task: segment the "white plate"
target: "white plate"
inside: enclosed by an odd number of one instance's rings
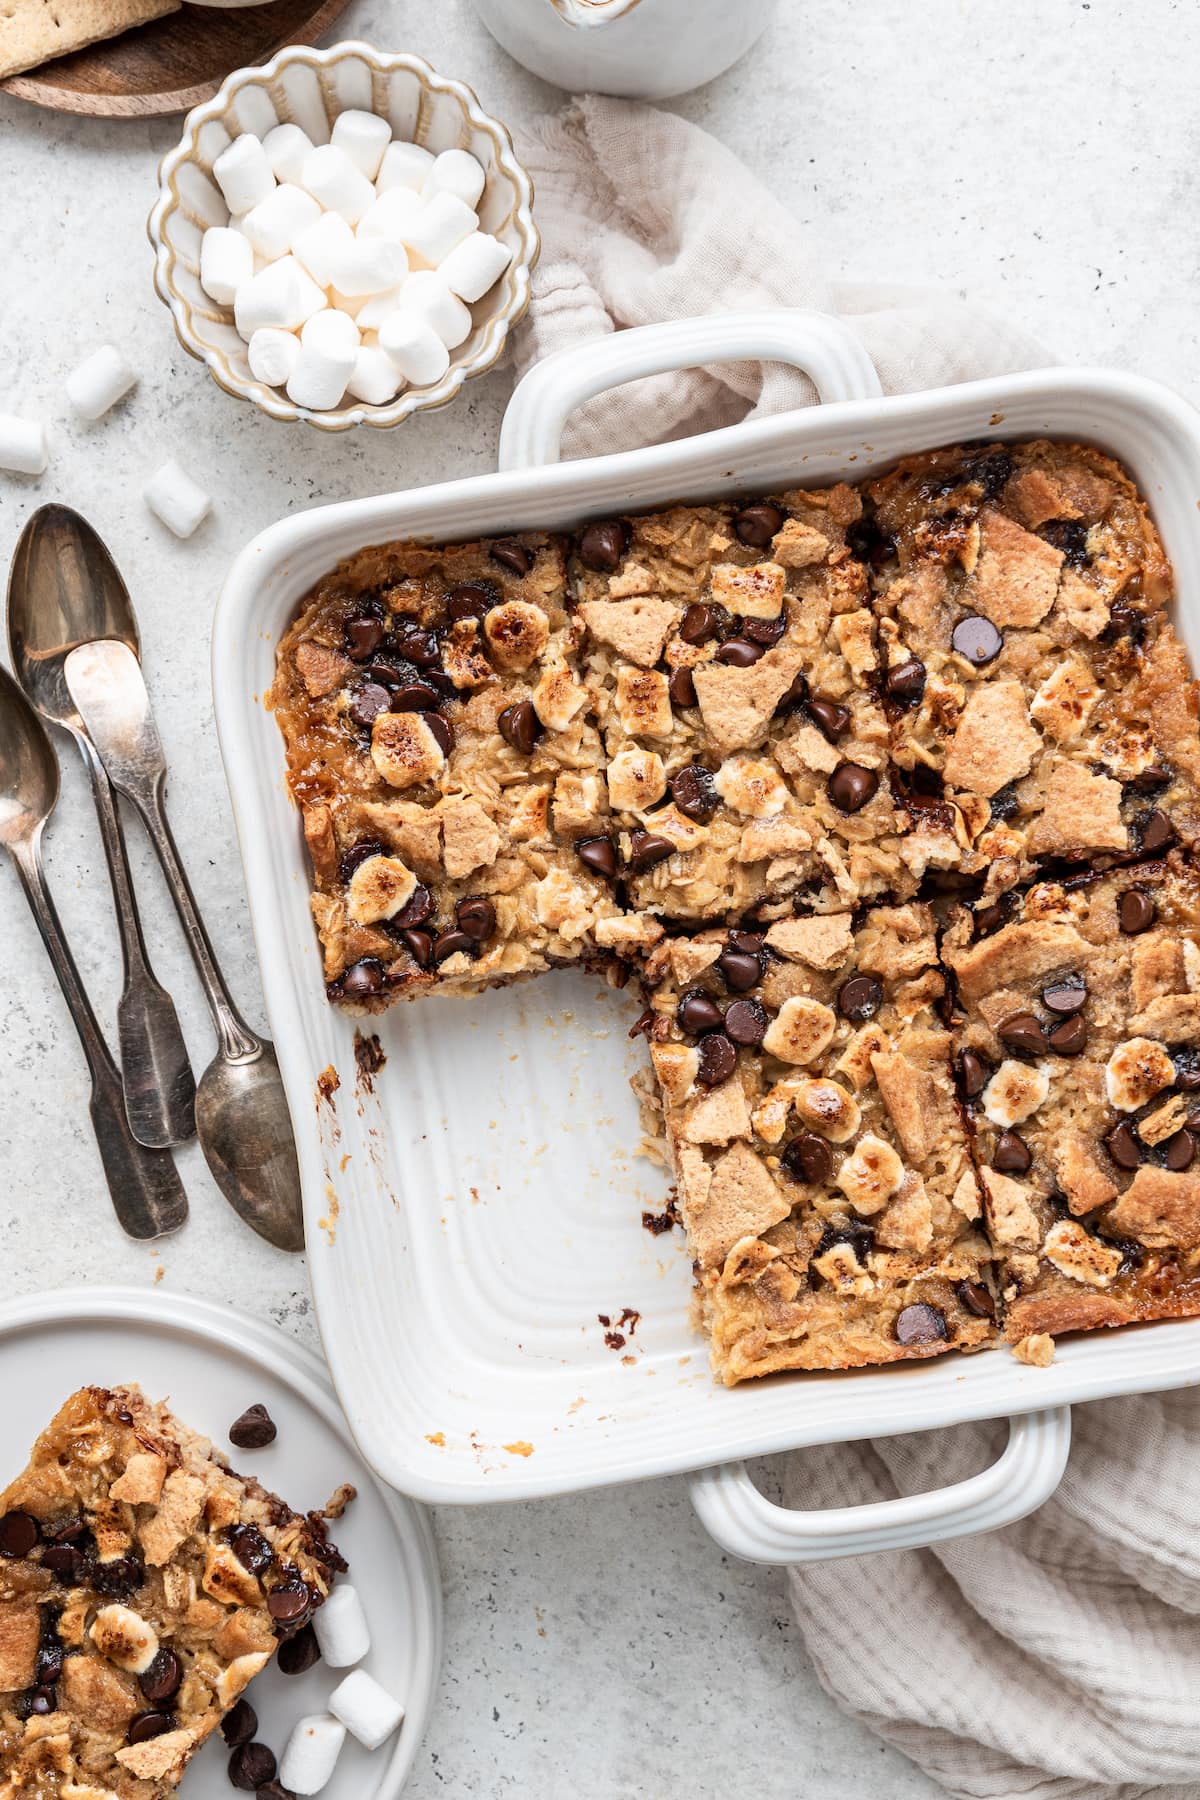
[[[318,1358],[277,1330],[231,1308],[174,1293],[114,1288],[60,1291],[13,1301],[0,1308],[0,1392],[4,1397],[4,1441],[0,1488],[18,1473],[35,1439],[64,1400],[79,1387],[137,1382],[152,1399],[169,1397],[181,1420],[207,1435],[244,1473],[252,1473],[299,1511],[320,1508],[343,1480],[354,1484],[359,1495],[330,1531],[347,1560],[369,1616],[373,1645],[364,1666],[405,1703],[406,1718],[398,1737],[372,1756],[348,1738],[325,1800],[396,1800],[412,1765],[428,1718],[441,1657],[441,1591],[431,1527],[422,1509],[381,1487],[356,1451]],[[295,1720],[320,1709],[341,1675],[320,1663],[302,1676],[286,1677],[271,1665],[247,1693],[259,1717],[259,1738],[280,1753]],[[188,1800],[229,1800],[228,1750],[218,1732],[196,1758],[185,1780]],[[234,1450],[226,1429],[249,1404],[264,1403],[278,1427],[277,1442],[259,1453]]]

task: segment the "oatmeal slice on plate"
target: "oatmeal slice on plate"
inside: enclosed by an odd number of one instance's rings
[[[957,1063],[958,1084],[973,1126],[992,1236],[1004,1264],[1006,1334],[1013,1338],[1200,1311],[1200,874],[1178,853],[1160,861],[1062,883],[1041,883],[972,917],[962,910],[948,932],[945,949],[965,1016]]]
[[[655,1076],[642,1089],[664,1132],[696,1268],[698,1313],[711,1338],[713,1370],[728,1384],[783,1368],[848,1368],[977,1347],[995,1339],[989,1248],[982,1233],[981,1203],[951,1074],[949,1037],[936,1012],[944,991],[930,909],[914,903],[865,911],[782,918],[761,933],[709,929],[693,938],[666,938],[647,956],[644,979],[651,1006],[644,1022]]]
[[[365,550],[317,585],[281,643],[271,700],[286,741],[290,784],[301,812],[314,874],[313,909],[322,942],[331,999],[371,1011],[430,990],[469,993],[553,966],[602,956],[604,927],[620,917],[610,865],[587,845],[603,831],[605,809],[601,746],[569,654],[574,625],[566,615],[562,547],[547,535],[528,533],[516,538],[443,547],[396,544]]]

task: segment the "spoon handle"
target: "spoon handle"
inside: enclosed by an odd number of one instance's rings
[[[126,1116],[121,1079],[100,1029],[46,886],[39,850],[34,843],[11,846],[20,878],[83,1047],[92,1080],[90,1111],[103,1168],[118,1221],[130,1238],[154,1239],[180,1228],[187,1216],[187,1197],[169,1153],[145,1148],[134,1139]]]
[[[118,1033],[125,1108],[133,1135],[141,1144],[158,1149],[183,1143],[195,1134],[195,1082],[173,1001],[151,970],[142,931],[125,839],[113,789],[94,746],[84,734],[78,740],[91,781],[112,886],[124,962],[123,990],[118,1008]]]

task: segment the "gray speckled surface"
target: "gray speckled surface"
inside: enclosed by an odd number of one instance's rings
[[[1074,358],[1125,364],[1200,396],[1197,312],[1200,236],[1183,227],[1195,185],[1197,13],[1181,0],[1013,0],[1004,9],[930,0],[917,12],[904,0],[783,0],[778,25],[739,68],[679,106],[729,142],[792,205],[815,262],[846,275],[941,282],[1016,310],[1030,328]],[[503,370],[473,385],[453,407],[395,433],[331,439],[270,423],[223,395],[181,351],[152,289],[144,229],[158,157],[178,136],[174,121],[109,123],[53,116],[0,96],[0,408],[43,416],[52,431],[52,468],[38,483],[0,475],[0,557],[5,564],[24,516],[41,501],[60,497],[87,512],[110,542],[136,594],[152,691],[173,767],[174,814],[196,887],[235,990],[259,1014],[253,953],[209,702],[207,662],[211,608],[232,553],[261,526],[304,505],[488,468],[508,387]],[[817,1800],[836,1793],[909,1800],[935,1792],[922,1776],[834,1708],[815,1684],[776,1574],[726,1564],[702,1536],[677,1482],[577,1499],[438,1515],[449,1633],[440,1701],[411,1789],[414,1796],[592,1793],[671,1800],[754,1792]],[[0,1253],[11,1292],[82,1282],[145,1281],[225,1297],[314,1340],[303,1266],[274,1255],[236,1226],[192,1149],[179,1159],[193,1204],[189,1228],[162,1248],[130,1248],[110,1220],[87,1124],[84,1067],[10,870],[0,868],[0,1029],[6,1057],[0,1165]],[[476,85],[486,106],[512,120],[558,103],[492,46],[465,0],[421,7],[352,0],[343,33],[415,50]],[[104,1018],[115,999],[115,937],[97,874],[99,852],[78,770],[69,763],[47,857],[57,897]],[[64,373],[104,339],[122,346],[143,376],[137,394],[96,426],[67,421]],[[157,969],[178,997],[198,1069],[208,1057],[210,1037],[180,940],[135,831],[134,847]],[[143,510],[142,480],[172,454],[216,495],[215,515],[189,544],[179,545]]]

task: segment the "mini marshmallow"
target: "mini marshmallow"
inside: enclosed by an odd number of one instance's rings
[[[251,371],[255,378],[271,386],[285,386],[292,373],[301,353],[300,341],[293,333],[273,328],[264,328],[254,332],[249,342],[248,360]]]
[[[323,214],[318,202],[302,188],[292,183],[282,183],[265,199],[244,216],[242,227],[244,235],[255,251],[269,262],[285,256],[292,248],[297,238],[319,221]]]
[[[403,244],[388,237],[355,238],[334,252],[330,262],[331,276],[330,285],[340,293],[352,297],[377,295],[401,284],[409,270],[407,256]]]
[[[328,291],[330,307],[348,316],[351,320],[356,321],[362,309],[368,302],[365,296],[350,296],[343,294],[335,287],[331,287]]]
[[[355,398],[372,405],[383,405],[393,400],[405,383],[397,366],[383,350],[377,347],[363,346],[358,351],[347,385],[348,390]]]
[[[293,254],[319,287],[328,288],[333,282],[332,267],[335,256],[341,254],[354,238],[351,228],[338,212],[330,212],[322,215],[317,222],[299,234],[293,246]]]
[[[379,327],[379,343],[407,380],[417,386],[425,386],[442,378],[449,367],[449,351],[428,323],[418,315],[398,308]]]
[[[377,198],[373,185],[344,151],[331,143],[313,149],[304,160],[301,184],[326,210],[338,213],[351,225],[355,225]]]
[[[297,1795],[308,1796],[318,1793],[326,1786],[332,1776],[346,1736],[346,1726],[329,1715],[308,1715],[298,1721],[290,1736],[279,1765],[279,1781],[284,1788]]]
[[[447,192],[455,195],[468,206],[474,208],[483,191],[486,178],[484,169],[475,157],[463,149],[450,149],[436,156],[423,184],[423,191],[427,197],[439,192]]]
[[[339,353],[351,355],[357,351],[360,343],[360,333],[353,319],[339,309],[329,307],[316,314],[306,322],[301,331],[299,340],[302,346],[319,348],[333,354]]]
[[[232,215],[237,216],[245,213],[265,199],[275,186],[275,177],[260,140],[251,133],[243,133],[215,160],[212,171]]]
[[[477,301],[493,286],[512,261],[513,252],[493,236],[480,232],[474,232],[455,248],[439,265],[438,273],[454,293],[469,304]]]
[[[220,306],[232,306],[238,289],[252,278],[254,272],[254,253],[248,238],[238,228],[214,227],[205,231],[201,244],[200,279],[203,290]]]
[[[386,192],[371,206],[358,224],[357,233],[359,238],[378,236],[402,241],[409,225],[423,209],[424,203],[420,195],[411,188],[397,187]]]
[[[473,210],[454,194],[439,191],[430,197],[420,212],[405,229],[404,243],[428,263],[436,266],[478,227],[478,219]]]
[[[386,149],[376,179],[376,184],[380,195],[399,187],[421,191],[435,160],[434,155],[417,144],[395,140]]]
[[[293,331],[326,305],[326,296],[320,287],[314,283],[294,257],[287,256],[269,265],[240,287],[235,298],[235,323],[240,334],[248,341],[256,330],[268,327]]]
[[[151,510],[178,538],[190,537],[211,509],[211,498],[184,470],[176,460],[170,458],[152,476],[143,489],[143,498]]]
[[[375,114],[359,110],[348,110],[335,120],[331,135],[332,144],[346,153],[367,179],[373,182],[378,174],[384,153],[391,140],[391,128],[387,121]]]
[[[339,1583],[332,1591],[325,1603],[313,1614],[313,1627],[322,1656],[330,1668],[348,1668],[362,1660],[370,1650],[370,1635],[365,1613],[356,1589],[351,1584]]]
[[[66,384],[67,397],[75,412],[82,418],[95,421],[102,416],[136,384],[137,375],[113,345],[104,345],[75,369],[68,378]]]
[[[305,157],[314,147],[312,141],[302,129],[293,123],[283,123],[271,129],[262,140],[263,148],[274,174],[279,182],[299,183]]]
[[[464,303],[452,293],[439,272],[430,270],[414,272],[402,286],[398,303],[400,310],[412,313],[427,323],[448,349],[455,349],[465,341],[472,328],[471,316]]]
[[[404,1707],[364,1670],[359,1669],[347,1676],[328,1698],[329,1710],[367,1750],[376,1750],[394,1732],[404,1719]]]
[[[397,308],[402,290],[401,285],[361,301],[354,316],[361,332],[376,331],[386,318]]]
[[[313,411],[330,410],[340,403],[354,368],[359,346],[359,333],[352,319],[342,312],[327,308],[309,320],[301,333],[299,355],[286,383],[287,396],[296,404]],[[365,1649],[349,1659],[352,1663],[366,1653]]]
[[[42,473],[48,464],[44,428],[40,421],[26,420],[13,415],[0,414],[0,469],[31,475]]]

